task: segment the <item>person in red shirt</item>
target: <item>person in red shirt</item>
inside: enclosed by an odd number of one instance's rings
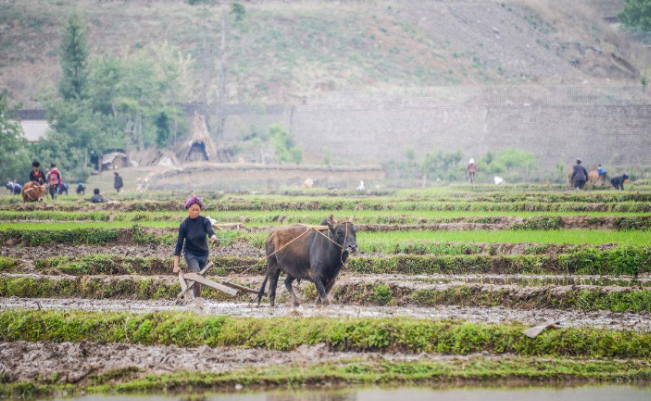
[[[53,200],[56,200],[57,191],[58,187],[62,184],[63,180],[60,171],[56,167],[55,163],[51,163],[51,169],[48,175],[47,179],[50,187],[49,191],[51,196]]]
[[[475,162],[474,158],[471,158],[467,167],[467,169],[471,185],[472,184],[474,184],[475,177],[477,169],[477,166]]]

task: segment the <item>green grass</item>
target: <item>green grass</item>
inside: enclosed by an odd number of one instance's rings
[[[462,355],[485,351],[500,354],[610,358],[651,358],[651,336],[644,333],[586,328],[569,328],[545,332],[534,341],[521,334],[524,326],[517,324],[484,324],[464,322],[421,320],[403,317],[389,318],[346,318],[294,317],[261,319],[198,315],[190,313],[175,313],[137,314],[108,312],[48,311],[2,311],[0,315],[0,341],[30,341],[77,342],[83,340],[107,343],[121,343],[175,345],[182,347],[211,346],[231,346],[277,350],[292,350],[304,345],[326,344],[331,350],[346,351],[400,351],[413,353],[428,352]]]
[[[89,221],[87,222],[40,222],[36,223],[30,222],[0,223],[0,231],[14,230],[27,231],[39,231],[43,230],[54,231],[65,231],[81,229],[108,229],[129,228],[133,226],[134,222],[122,221],[115,221],[111,222],[103,221]],[[178,222],[162,221],[150,221],[137,223],[142,226],[158,228],[178,227],[181,224]]]
[[[651,230],[619,231],[597,230],[507,230],[490,231],[486,230],[459,231],[429,231],[412,230],[407,231],[373,232],[358,232],[357,241],[362,251],[369,253],[378,252],[388,254],[393,254],[404,249],[411,253],[435,252],[444,254],[441,243],[525,243],[587,245],[615,244],[620,245],[643,246],[651,244]],[[123,235],[132,234],[134,243],[145,244],[173,244],[176,238],[175,230],[164,230],[155,234],[146,232],[126,222],[99,223],[93,222],[88,224],[69,223],[36,224],[30,223],[0,224],[0,237],[11,238],[20,242],[24,245],[32,246],[50,243],[106,243],[116,241]],[[242,232],[226,230],[217,232],[221,245],[226,245],[239,238],[249,242],[252,247],[263,248],[269,232]],[[160,226],[172,226],[166,222],[155,222]],[[129,230],[117,230],[128,226]]]
[[[639,217],[650,217],[651,213],[581,212],[522,212],[506,211],[502,212],[488,211],[484,212],[478,211],[471,212],[457,211],[408,211],[336,210],[335,217],[342,219],[354,216],[355,220],[358,224],[427,224],[461,222],[471,222],[486,223],[499,222],[501,217],[517,217],[526,219],[547,217],[554,218],[561,216],[618,217],[628,219]],[[124,212],[102,211],[84,212],[35,210],[37,211],[0,211],[0,228],[9,224],[19,224],[38,219],[40,224],[68,223],[75,224],[95,224],[94,227],[127,227],[131,222],[152,227],[170,227],[180,224],[188,215],[184,212]],[[248,226],[262,226],[297,223],[318,224],[330,214],[326,211],[291,210],[253,211],[237,211],[205,210],[202,214],[212,217],[220,223],[230,223],[242,221]],[[108,222],[112,218],[114,222]]]
[[[491,231],[483,230],[461,231],[405,231],[358,233],[357,238],[358,245],[366,252],[372,252],[395,253],[396,244],[412,242],[417,243],[450,242],[465,243],[469,242],[484,243],[529,243],[552,244],[590,244],[594,245],[611,244],[645,246],[651,244],[651,231],[618,231],[596,230],[523,230],[516,231],[506,230]]]
[[[505,308],[534,309],[556,309],[593,311],[600,310],[616,312],[651,312],[651,290],[647,287],[632,287],[612,288],[606,291],[601,287],[564,287],[560,293],[557,286],[538,283],[518,292],[514,288],[457,282],[438,287],[430,287],[425,283],[419,288],[412,285],[393,285],[370,282],[344,283],[334,286],[331,296],[338,305],[384,305],[391,303],[424,307],[436,307],[440,305],[455,305],[471,307],[488,307],[501,306]],[[85,276],[55,278],[51,276],[0,276],[0,297],[39,298],[125,299],[138,300],[175,299],[181,288],[171,275],[166,278]],[[223,302],[244,302],[250,298],[245,294],[234,299],[218,291],[204,291],[203,297]],[[300,288],[305,302],[314,302],[316,298],[314,286],[308,283]],[[277,302],[287,302],[288,296],[285,292],[278,297]]]

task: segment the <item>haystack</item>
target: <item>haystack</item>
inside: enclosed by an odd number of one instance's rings
[[[187,144],[183,148],[181,152],[181,158],[183,162],[192,161],[217,161],[217,153],[216,148],[209,134],[204,116],[195,112],[192,122],[192,130],[190,138]]]

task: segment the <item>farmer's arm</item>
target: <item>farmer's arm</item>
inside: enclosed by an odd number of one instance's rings
[[[208,234],[210,238],[212,243],[213,243],[217,242],[217,238],[215,233],[212,228],[212,226],[209,219],[206,218],[204,221],[204,228],[205,230]]]
[[[185,221],[179,226],[179,232],[177,242],[175,249],[173,261],[173,273],[177,274],[180,270],[179,265],[180,256],[183,245],[185,234]]]

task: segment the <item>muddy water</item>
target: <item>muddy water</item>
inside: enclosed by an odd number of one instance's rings
[[[549,400],[560,401],[605,401],[616,400],[639,401],[651,399],[651,388],[647,388],[627,386],[599,386],[589,387],[558,388],[544,387],[509,388],[475,388],[443,389],[421,388],[399,388],[395,389],[367,388],[325,391],[321,390],[281,391],[277,392],[232,394],[207,394],[198,399],[209,401],[360,401],[392,401],[396,400],[425,401],[435,400],[440,401],[505,401],[510,400],[545,401]],[[90,396],[66,400],[73,401],[142,401],[146,400],[157,401],[182,400],[190,399],[188,395],[179,395],[175,396]]]
[[[446,320],[452,319],[476,322],[495,323],[519,322],[528,325],[536,325],[542,322],[561,321],[567,327],[600,327],[621,330],[651,331],[651,313],[644,312],[632,313],[618,313],[606,311],[586,311],[543,309],[529,310],[489,307],[440,306],[433,308],[416,307],[333,305],[326,307],[316,307],[312,304],[304,304],[297,308],[284,304],[278,304],[274,309],[265,304],[257,308],[253,303],[219,302],[204,299],[181,304],[166,300],[147,301],[129,300],[95,300],[71,298],[67,299],[35,298],[0,298],[0,310],[20,309],[106,311],[140,313],[146,313],[166,311],[191,312],[205,314],[244,317],[264,318],[285,316],[347,318],[362,317],[387,317],[406,316],[419,319]]]

